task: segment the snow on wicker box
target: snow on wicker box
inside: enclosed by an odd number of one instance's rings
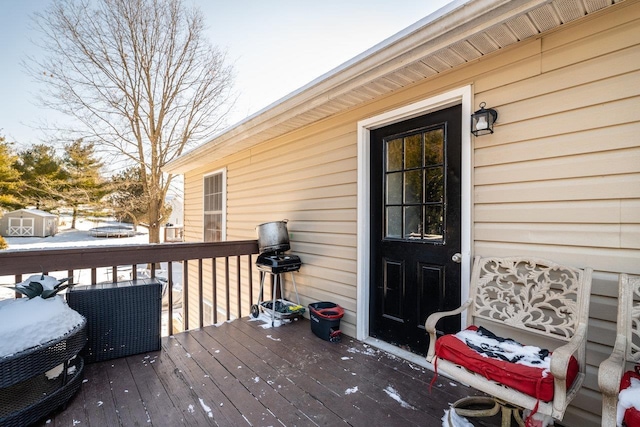
[[[57,292],[65,287],[57,279],[42,275],[31,277],[13,289],[29,297],[0,301],[0,425],[15,426],[27,425],[36,421],[51,410],[65,403],[79,389],[84,365],[82,359],[75,357],[86,342],[86,321],[81,315],[70,309],[61,296],[56,296]],[[66,365],[66,375],[61,375]]]
[[[59,296],[45,299],[39,296],[30,299],[24,298],[0,301],[0,358],[7,357],[25,350],[44,344],[68,333],[82,323],[84,319],[80,314],[68,307],[63,298]]]

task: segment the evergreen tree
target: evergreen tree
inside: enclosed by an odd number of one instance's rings
[[[106,186],[101,174],[102,163],[96,157],[94,143],[89,143],[83,144],[83,140],[79,139],[65,146],[65,154],[63,160],[63,167],[65,171],[66,181],[63,186],[63,190],[59,195],[60,199],[64,201],[67,206],[71,206],[73,211],[71,228],[75,228],[78,210],[82,206],[93,207],[97,207],[99,202],[106,195]]]
[[[20,193],[21,200],[24,205],[34,205],[39,209],[51,209],[56,206],[65,184],[67,177],[65,170],[62,167],[62,162],[52,147],[43,144],[35,145],[31,148],[20,152],[17,159],[14,163],[14,167],[20,174],[22,182]]]
[[[139,167],[131,167],[111,177],[111,192],[108,198],[109,204],[118,220],[123,221],[130,220],[133,224],[136,230],[139,223],[148,223],[148,209],[149,205],[148,194],[145,190],[144,184],[141,172]]]
[[[5,137],[0,136],[0,214],[3,209],[13,210],[24,206],[20,201],[18,196],[21,185],[20,174],[14,167],[17,157],[6,141]]]

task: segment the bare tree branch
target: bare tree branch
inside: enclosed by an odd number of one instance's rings
[[[158,242],[162,206],[173,177],[162,173],[162,167],[197,142],[210,138],[221,129],[232,102],[232,69],[225,65],[225,55],[203,38],[204,20],[200,10],[186,8],[181,0],[54,0],[50,9],[36,15],[36,23],[42,34],[42,44],[48,54],[42,61],[31,60],[31,72],[40,81],[46,83],[46,89],[40,98],[43,105],[71,116],[74,120],[72,129],[62,129],[66,134],[66,140],[82,138],[95,144],[96,149],[117,155],[140,167],[144,188],[149,200],[150,242]]]

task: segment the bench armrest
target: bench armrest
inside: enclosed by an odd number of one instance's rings
[[[612,353],[607,359],[600,364],[598,371],[598,385],[602,395],[602,415],[603,425],[608,422],[612,425],[616,422],[617,412],[618,397],[621,379],[624,373],[626,366],[627,337],[622,334],[617,334],[616,339]]]
[[[587,326],[581,322],[578,326],[574,335],[568,343],[557,348],[553,352],[551,356],[550,370],[555,379],[558,380],[566,381],[566,375],[570,358],[583,344],[584,340],[586,340]]]
[[[620,382],[625,369],[626,344],[627,338],[623,335],[618,333],[612,354],[604,361],[600,364],[598,372],[598,384],[602,393],[614,396],[618,395],[620,386]]]
[[[425,328],[429,335],[429,347],[427,355],[427,361],[431,363],[435,355],[435,343],[437,339],[436,329],[436,325],[438,321],[442,318],[456,315],[461,313],[465,310],[471,305],[472,301],[470,298],[466,302],[456,309],[449,311],[432,313],[427,319],[425,323]]]
[[[554,379],[554,388],[553,409],[554,413],[563,413],[566,406],[567,394],[567,387],[566,382],[568,366],[571,356],[581,348],[584,348],[584,342],[587,338],[587,325],[581,322],[576,329],[576,332],[568,343],[555,349],[551,356],[550,369]],[[583,373],[586,367],[580,365],[580,369]]]

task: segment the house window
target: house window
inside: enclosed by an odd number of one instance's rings
[[[224,216],[224,200],[225,178],[224,172],[217,172],[204,177],[204,216],[203,220],[204,226],[204,242],[214,242],[223,241],[225,237],[224,232],[225,219]]]

